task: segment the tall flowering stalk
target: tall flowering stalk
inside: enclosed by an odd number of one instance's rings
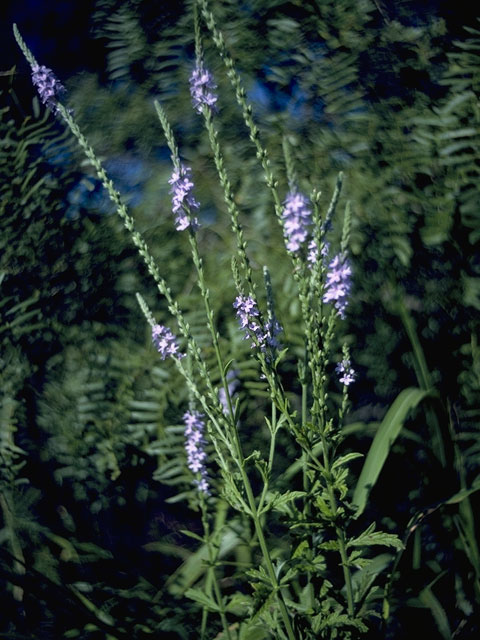
[[[240,328],[245,331],[245,339],[252,340],[252,347],[258,347],[261,351],[265,352],[267,347],[276,348],[278,344],[275,337],[281,332],[281,328],[279,324],[276,320],[262,324],[257,304],[255,300],[250,296],[239,295],[233,304],[239,321]]]
[[[283,208],[266,149],[262,145],[246,94],[206,0],[197,0],[193,6],[199,7],[225,64],[272,197],[276,215],[282,225],[287,249],[294,264],[305,333],[305,357],[301,363],[302,411],[291,409],[292,388],[283,389],[282,358],[277,338],[281,329],[273,309],[273,298],[268,270],[264,270],[267,305],[266,315],[260,311],[255,283],[233,190],[227,173],[214,120],[218,102],[215,82],[204,66],[198,15],[195,24],[196,66],[189,80],[193,107],[204,119],[226,205],[237,242],[237,256],[231,263],[237,295],[233,305],[244,337],[251,341],[262,368],[271,402],[271,412],[264,424],[270,433],[269,453],[255,451],[245,457],[238,427],[241,404],[232,402],[233,389],[228,374],[231,363],[225,358],[199,249],[198,214],[200,206],[195,197],[193,171],[182,163],[172,130],[160,104],[154,103],[171,152],[173,170],[170,181],[175,228],[188,236],[211,339],[210,352],[214,354],[222,389],[213,386],[210,370],[184,316],[113,184],[71,115],[58,100],[62,87],[49,71],[37,65],[16,30],[16,37],[36,74],[35,79],[42,100],[65,120],[100,178],[176,320],[181,343],[185,345],[186,355],[181,351],[173,331],[157,323],[140,295],[138,301],[151,327],[153,341],[162,359],[172,358],[188,384],[190,410],[183,415],[187,465],[195,476],[196,498],[201,510],[208,564],[205,593],[195,595],[205,605],[201,629],[202,640],[207,632],[207,610],[219,612],[223,627],[223,637],[231,638],[225,604],[216,575],[219,538],[212,544],[209,508],[218,501],[207,477],[206,430],[223,478],[222,496],[252,524],[254,544],[262,550],[262,566],[249,572],[254,584],[258,619],[262,618],[275,636],[292,640],[320,635],[330,626],[335,635],[342,619],[346,628],[363,629],[356,615],[355,585],[350,571],[364,560],[355,549],[362,544],[347,537],[348,506],[345,466],[352,454],[340,458],[336,449],[341,439],[341,424],[347,403],[347,389],[355,376],[346,344],[336,370],[343,388],[343,404],[337,416],[332,416],[328,396],[334,333],[349,301],[351,268],[346,260],[350,220],[347,206],[340,252],[328,265],[326,257],[326,234],[340,194],[340,177],[324,220],[319,214],[319,192],[313,191],[308,198],[298,191],[292,171],[288,176],[289,189]],[[304,491],[274,490],[275,433],[285,424],[292,443],[303,451]],[[290,534],[303,537],[293,556],[275,560],[267,536],[269,511],[287,508],[296,520]],[[321,556],[326,549],[336,553],[344,575],[344,586],[330,599],[331,621],[326,618],[325,593],[334,589],[320,564],[312,563],[312,557]],[[332,303],[335,313],[324,313],[324,305]],[[308,595],[308,603],[303,602],[303,595],[294,601],[299,590]],[[312,626],[303,634],[309,614],[312,618]],[[346,613],[339,613],[345,593]],[[303,501],[303,510],[298,509],[295,500]],[[289,357],[296,358],[299,351],[291,350]],[[323,589],[312,595],[321,581]],[[298,574],[306,564],[307,573]],[[290,371],[284,382],[290,384]],[[314,613],[303,615],[305,608]]]
[[[193,214],[199,209],[200,205],[193,195],[194,184],[191,178],[192,169],[179,162],[174,169],[169,182],[172,186],[171,190],[172,196],[172,210],[175,215],[175,226],[178,231],[184,230],[190,227],[195,232],[199,227],[198,219]]]
[[[41,100],[55,115],[57,112],[57,104],[58,100],[65,92],[65,88],[56,77],[52,70],[42,65],[34,64],[32,67],[32,81],[38,92]]]
[[[174,335],[168,328],[161,325],[155,324],[152,329],[152,340],[157,350],[164,361],[167,357],[176,357],[179,359],[186,355],[180,352],[176,337]]]
[[[309,228],[312,222],[311,211],[307,198],[300,192],[293,190],[287,194],[284,205],[282,216],[285,240],[287,249],[292,252],[297,252],[302,248],[306,241],[309,233]]]
[[[201,59],[197,59],[196,65],[190,77],[190,89],[193,106],[198,113],[202,113],[204,107],[211,111],[215,112],[217,103],[218,97],[214,91],[217,86],[211,73],[205,68]]]
[[[323,302],[333,304],[339,316],[343,319],[345,318],[346,308],[348,304],[351,287],[351,268],[347,258],[341,255],[336,255],[329,264]]]
[[[113,182],[109,177],[95,152],[81,131],[70,112],[60,102],[56,102],[55,106],[57,114],[61,116],[77,140],[95,171],[117,211],[147,267],[148,271],[154,280],[161,295],[165,297],[170,312],[177,322],[181,334],[185,340],[199,376],[204,382],[207,388],[208,402],[204,394],[200,392],[194,380],[186,368],[182,366],[179,357],[176,361],[182,374],[185,378],[190,389],[210,418],[220,436],[224,433],[224,428],[221,424],[223,413],[216,391],[212,383],[208,369],[201,355],[200,349],[191,333],[182,311],[179,306],[165,280],[162,276],[145,240],[135,228],[135,224],[120,194],[115,188]],[[15,24],[13,29],[16,40],[30,65],[34,68],[38,63],[24,42]],[[141,296],[137,296],[141,307],[152,328],[156,324]]]
[[[354,382],[356,375],[354,370],[351,365],[351,362],[349,358],[344,358],[341,362],[336,365],[336,371],[339,376],[339,380],[343,385],[348,386]]]
[[[195,483],[199,491],[207,495],[209,494],[209,486],[207,478],[207,472],[206,463],[207,455],[204,449],[206,442],[204,436],[205,425],[203,415],[195,411],[187,411],[183,417],[185,428],[184,432],[185,438],[185,447],[187,454],[187,464],[189,468],[196,477]]]

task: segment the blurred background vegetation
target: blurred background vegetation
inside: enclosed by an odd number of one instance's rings
[[[427,623],[434,638],[475,638],[479,634],[480,558],[476,541],[478,502],[475,492],[456,506],[442,504],[457,490],[475,488],[479,472],[480,331],[480,24],[472,7],[463,12],[446,2],[330,0],[280,2],[276,0],[214,0],[212,7],[243,81],[284,194],[287,188],[281,141],[287,139],[295,159],[301,190],[321,189],[327,205],[339,170],[345,173],[344,201],[351,200],[354,214],[351,244],[354,284],[346,327],[358,378],[353,388],[347,445],[366,452],[377,425],[396,396],[409,385],[436,389],[438,398],[414,414],[392,452],[366,514],[402,536],[411,517],[421,520],[396,566],[395,610],[387,629],[373,629],[371,637],[406,638]],[[180,530],[199,527],[183,452],[180,419],[188,397],[174,368],[155,354],[134,294],[139,290],[164,323],[169,315],[99,184],[59,122],[41,107],[29,83],[28,68],[18,51],[13,68],[3,74],[0,119],[1,284],[0,577],[3,593],[1,638],[192,638],[200,617],[192,609],[187,627],[182,594],[198,578],[200,562]],[[157,3],[150,0],[97,0],[88,16],[89,46],[97,53],[97,66],[60,78],[68,90],[68,104],[130,206],[136,220],[208,356],[208,343],[186,239],[173,230],[169,192],[170,159],[153,106],[154,97],[162,103],[175,130],[183,158],[192,166],[202,210],[199,240],[225,347],[238,365],[239,393],[246,409],[244,431],[253,437],[262,419],[264,389],[230,312],[233,295],[229,264],[234,244],[202,121],[193,110],[187,84],[194,62],[191,2]],[[279,229],[226,75],[207,36],[205,58],[219,85],[220,135],[256,272],[269,265],[286,342],[300,348],[295,287]],[[61,50],[44,61],[32,44],[33,54],[53,69]],[[284,457],[296,455],[285,442]]]

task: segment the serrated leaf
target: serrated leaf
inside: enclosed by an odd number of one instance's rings
[[[334,540],[330,540],[319,544],[317,548],[328,551],[339,551],[339,545],[338,541]]]
[[[257,569],[253,568],[246,571],[246,575],[250,578],[257,580],[262,583],[267,585],[271,585],[271,580],[264,568],[261,566]]]
[[[352,583],[355,595],[355,599],[358,603],[365,597],[367,593],[371,592],[371,588],[377,576],[384,571],[391,562],[393,557],[391,554],[383,553],[370,560],[370,562],[362,568],[355,572],[352,576]]]
[[[239,640],[264,640],[270,636],[269,631],[263,625],[261,626],[254,624],[247,623],[243,623],[240,628],[238,636]]]
[[[394,547],[398,550],[402,550],[405,547],[397,536],[393,534],[389,534],[381,531],[375,531],[375,526],[373,522],[362,534],[355,538],[347,541],[347,548],[361,546],[371,546],[378,545]]]
[[[305,551],[309,550],[309,544],[307,540],[303,540],[297,547],[294,552],[292,556],[293,559],[296,558],[300,557],[304,555]]]
[[[233,594],[225,608],[226,611],[234,614],[240,617],[244,617],[246,612],[248,608],[251,604],[252,600],[251,596],[236,592],[238,593]]]
[[[334,514],[331,508],[324,499],[320,496],[319,495],[316,499],[315,503],[322,515],[328,519],[332,519]]]
[[[260,513],[264,513],[270,509],[275,510],[282,512],[285,505],[294,500],[301,497],[305,496],[307,492],[301,491],[288,491],[282,495],[277,492],[272,492],[272,494],[267,495],[267,499],[265,505]]]
[[[336,459],[332,465],[331,469],[333,470],[338,467],[347,464],[352,460],[356,459],[360,457],[364,457],[364,454],[360,453],[352,453],[354,452],[347,454]]]
[[[185,593],[186,597],[198,603],[205,609],[212,612],[219,612],[220,609],[216,602],[202,590],[197,588],[189,588]]]

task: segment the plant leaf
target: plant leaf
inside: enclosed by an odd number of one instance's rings
[[[412,387],[403,390],[395,399],[381,423],[372,443],[356,486],[352,501],[357,508],[356,515],[358,517],[364,511],[368,497],[378,478],[392,446],[399,434],[410,410],[416,407],[430,392]]]
[[[193,600],[202,605],[202,607],[208,610],[208,611],[217,612],[220,610],[216,602],[202,590],[197,588],[190,588],[185,592],[185,596]]]

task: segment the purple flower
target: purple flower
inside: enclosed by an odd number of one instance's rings
[[[261,324],[259,311],[255,300],[250,296],[239,295],[233,304],[239,320],[240,327],[245,330],[245,339],[252,339],[252,347],[258,345],[262,351],[265,351],[267,346],[271,348],[277,348],[278,344],[276,337],[282,330],[278,322],[274,318],[264,325]]]
[[[51,109],[53,113],[57,113],[57,97],[64,93],[65,89],[55,76],[52,70],[44,66],[36,65],[32,67],[32,81],[38,92],[41,100],[47,107]]]
[[[344,358],[341,362],[337,364],[336,369],[337,374],[339,374],[339,380],[343,385],[347,386],[354,382],[356,375],[354,370],[351,366],[351,362],[348,358]]]
[[[318,250],[317,245],[315,239],[312,239],[308,245],[308,251],[307,260],[311,267],[317,262],[318,254]],[[321,256],[325,259],[328,255],[330,249],[330,245],[328,242],[324,242],[321,251]]]
[[[296,191],[290,191],[287,195],[284,205],[282,216],[284,223],[284,234],[286,241],[287,250],[294,252],[298,251],[307,238],[308,232],[308,228],[311,223],[311,211],[308,204],[308,199],[302,194]]]
[[[209,487],[207,479],[206,461],[207,455],[204,450],[205,440],[203,436],[205,426],[202,414],[194,411],[184,413],[183,419],[185,424],[185,447],[187,454],[187,464],[190,470],[195,474],[199,474],[200,478],[195,481],[198,489],[205,494],[209,494]]]
[[[336,255],[330,263],[328,268],[327,279],[325,285],[325,292],[323,298],[323,303],[328,303],[333,302],[336,309],[341,318],[345,318],[345,310],[348,303],[348,298],[351,286],[351,268],[346,258]]]
[[[190,91],[192,98],[193,105],[198,113],[202,113],[203,105],[215,112],[216,108],[217,96],[212,92],[217,86],[211,73],[203,68],[203,64],[198,62],[190,77]]]
[[[152,329],[152,340],[156,348],[164,361],[168,356],[174,356],[179,359],[185,356],[179,351],[179,347],[176,339],[172,332],[167,327],[157,324]]]
[[[172,210],[176,217],[175,224],[177,230],[184,230],[191,226],[194,231],[199,227],[197,218],[192,216],[192,211],[198,210],[200,205],[195,199],[192,192],[195,184],[191,181],[191,168],[180,164],[178,168],[175,168],[169,181],[172,186],[170,191],[172,194]]]

